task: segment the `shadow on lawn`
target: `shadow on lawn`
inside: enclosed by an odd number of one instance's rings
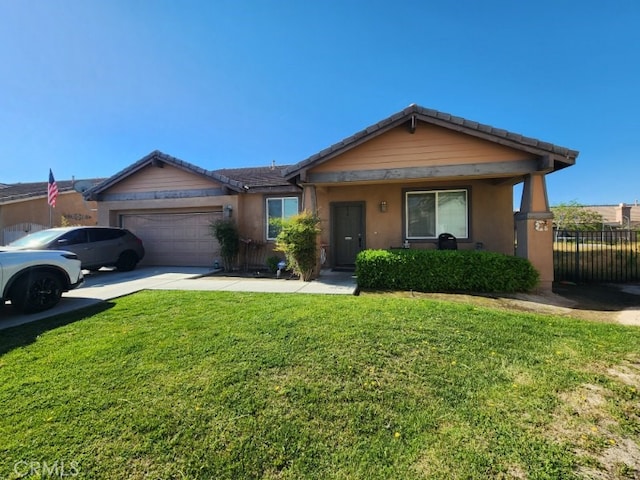
[[[101,302],[82,309],[67,313],[61,314],[45,319],[30,323],[19,325],[2,330],[0,337],[0,355],[7,353],[16,348],[26,346],[32,343],[42,334],[46,332],[84,319],[111,308],[116,304],[109,302]]]

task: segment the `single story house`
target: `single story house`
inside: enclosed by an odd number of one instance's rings
[[[97,207],[96,202],[86,200],[83,195],[84,191],[105,179],[91,179],[77,180],[73,179],[56,182],[59,191],[55,208],[50,208],[48,204],[48,182],[43,182],[8,184],[0,184],[0,245],[5,245],[29,233],[47,228],[64,224],[71,225],[97,225]]]
[[[321,220],[320,241],[326,253],[326,268],[353,268],[357,253],[364,248],[382,249],[407,245],[411,248],[437,248],[438,235],[445,232],[455,235],[459,249],[480,249],[518,255],[530,259],[541,275],[541,290],[550,290],[553,277],[552,240],[552,218],[547,197],[545,175],[575,164],[577,151],[415,105],[413,105],[291,166],[206,170],[160,152],[153,152],[86,192],[87,199],[98,202],[98,224],[125,226],[138,234],[145,243],[148,254],[144,261],[149,264],[211,265],[216,257],[216,247],[208,225],[218,218],[230,218],[235,221],[246,246],[244,262],[248,263],[251,244],[269,255],[277,232],[268,221],[305,210],[316,211]],[[513,186],[523,182],[522,197],[519,211],[514,217]]]

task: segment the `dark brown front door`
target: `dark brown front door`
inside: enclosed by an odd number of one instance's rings
[[[364,202],[354,202],[352,203],[334,203],[331,210],[332,216],[332,250],[334,253],[334,268],[354,268],[357,254],[365,248],[364,207]]]

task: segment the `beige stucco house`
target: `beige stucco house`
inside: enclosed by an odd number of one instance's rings
[[[48,182],[43,182],[8,184],[0,184],[0,245],[4,245],[29,233],[53,226],[70,225],[97,225],[97,207],[96,202],[86,200],[81,192],[98,183],[104,179],[90,179],[86,180],[65,180],[57,182],[59,192],[55,208],[49,208],[47,196]]]
[[[637,229],[640,225],[640,206],[637,200],[632,204],[620,203],[616,205],[585,205],[579,208],[601,215],[603,226],[608,229]]]
[[[245,256],[239,263],[249,264],[271,252],[275,233],[268,220],[304,210],[316,211],[321,219],[320,241],[326,253],[326,268],[353,268],[357,253],[363,249],[408,246],[412,248],[437,248],[438,235],[445,232],[455,235],[460,249],[480,249],[518,255],[530,259],[541,275],[540,289],[549,290],[553,279],[551,214],[547,197],[545,175],[575,164],[579,152],[418,106],[411,106],[353,135],[294,165],[274,167],[207,170],[155,151],[87,192],[87,198],[98,202],[98,224],[126,226],[142,237],[148,252],[145,262],[153,264],[210,265],[215,260],[217,246],[209,233],[209,224],[216,219],[226,217],[236,221],[245,244]],[[513,186],[522,183],[523,191],[518,213],[514,217]]]

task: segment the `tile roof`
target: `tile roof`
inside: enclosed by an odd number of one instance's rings
[[[278,190],[285,191],[298,191],[299,189],[286,180],[282,173],[284,169],[289,167],[287,164],[282,166],[258,167],[227,169],[214,170],[215,172],[237,181],[249,188],[245,190],[258,191]]]
[[[291,179],[305,169],[325,161],[356,146],[373,137],[414,119],[460,132],[500,144],[539,155],[550,155],[555,161],[554,171],[574,164],[579,152],[570,149],[476,122],[435,110],[413,104],[408,107],[340,141],[296,164],[289,167],[283,172],[286,177]]]
[[[370,139],[406,122],[418,120],[427,123],[440,126],[510,147],[536,154],[550,156],[554,161],[554,169],[557,170],[574,164],[579,152],[528,137],[461,118],[413,104],[408,107],[321,151],[294,165],[207,170],[156,150],[107,179],[102,181],[85,192],[85,197],[90,200],[95,200],[99,194],[149,164],[156,162],[163,162],[192,173],[212,179],[226,186],[233,191],[239,192],[251,190],[264,192],[273,191],[297,191],[297,187],[290,182],[302,171],[316,164],[321,163]],[[60,192],[67,186],[64,182],[58,182]],[[2,198],[2,184],[0,184],[0,201]],[[46,183],[41,183],[44,187],[44,194],[46,194]]]
[[[0,204],[41,197],[46,197],[48,189],[48,182],[34,182],[32,183],[0,184]],[[74,186],[85,184],[96,185],[105,179],[100,178],[94,179],[62,180],[56,182],[60,194],[74,191]]]
[[[85,192],[85,198],[92,200],[96,200],[98,195],[105,190],[148,165],[158,162],[169,164],[175,167],[210,179],[220,183],[237,192],[244,191],[244,186],[242,183],[215,172],[207,170],[177,158],[155,150],[141,159],[117,173]]]
[[[186,171],[205,177],[223,184],[233,191],[237,192],[256,191],[264,192],[275,191],[298,191],[299,189],[286,180],[282,174],[282,169],[288,166],[257,167],[211,170],[207,170],[180,159],[155,150],[141,159],[100,183],[85,193],[86,198],[95,200],[99,194],[125,178],[154,162],[163,162]]]

